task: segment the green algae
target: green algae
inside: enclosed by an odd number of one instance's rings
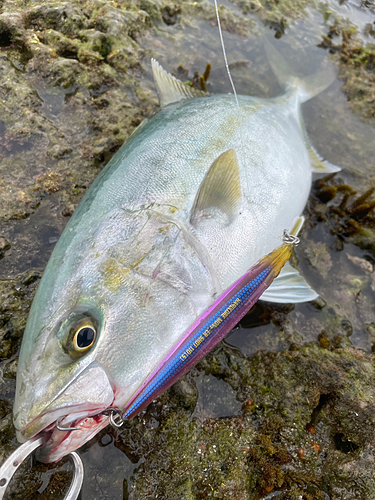
[[[142,415],[130,421],[117,439],[117,446],[121,448],[129,443],[135,443],[137,456],[147,454],[147,459],[134,474],[134,499],[165,497],[169,499],[186,498],[258,499],[272,491],[279,491],[281,499],[302,498],[308,500],[325,498],[324,492],[335,498],[343,498],[334,492],[345,486],[345,478],[353,479],[353,468],[343,473],[349,463],[357,460],[366,465],[358,474],[361,479],[356,484],[357,498],[375,498],[369,488],[375,482],[371,478],[369,457],[374,431],[374,404],[373,395],[374,373],[374,356],[350,348],[323,349],[315,343],[303,347],[279,353],[260,352],[249,359],[227,347],[218,348],[199,364],[195,372],[213,373],[232,386],[243,405],[242,415],[236,417],[217,419],[208,417],[191,419],[191,408],[176,405],[176,397],[181,401],[185,393],[181,386],[172,389],[155,403]],[[187,376],[184,380],[184,387],[194,384],[194,378]],[[158,422],[157,428],[150,428],[149,423],[153,420]],[[191,389],[186,390],[188,400]]]

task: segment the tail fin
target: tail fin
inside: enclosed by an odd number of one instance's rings
[[[300,102],[308,101],[329,87],[334,81],[336,76],[332,66],[330,66],[320,71],[306,77],[299,75],[300,72],[287,63],[285,59],[269,41],[265,40],[265,47],[268,60],[275,74],[280,85],[294,88],[298,91]]]
[[[294,89],[297,93],[297,97],[300,102],[308,101],[323,91],[331,85],[335,79],[335,73],[332,66],[308,76],[297,76],[299,71],[293,69],[271,43],[265,40],[265,46],[268,59],[271,66],[280,85]],[[312,145],[310,141],[301,116],[301,127],[304,137],[305,142],[310,158],[312,170],[314,173],[326,174],[338,172],[341,168],[332,164],[321,157]],[[305,53],[302,48],[300,51],[303,56]]]

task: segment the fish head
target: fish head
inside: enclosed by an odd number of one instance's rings
[[[101,359],[97,358],[96,351],[99,338],[105,331],[103,309],[91,302],[86,301],[76,293],[72,293],[71,300],[66,303],[62,303],[35,335],[33,335],[33,310],[30,316],[30,325],[26,329],[17,372],[17,384],[14,411],[14,419],[18,440],[23,442],[38,434],[43,434],[46,444],[38,452],[41,461],[55,461],[76,448],[83,442],[88,440],[108,423],[108,416],[102,415],[101,411],[111,406],[114,399],[114,385]],[[80,431],[59,431],[56,427],[56,421],[61,421],[61,426],[66,428],[77,427]],[[39,313],[40,305],[36,296],[36,308]],[[51,311],[52,303],[46,304],[47,309]],[[77,292],[80,287],[80,283],[75,283]]]
[[[152,370],[195,319],[212,302],[213,290],[212,277],[200,249],[182,226],[160,213],[156,214],[149,210],[117,210],[98,221],[87,221],[85,235],[71,223],[58,243],[47,267],[33,303],[24,335],[18,367],[14,419],[18,439],[22,442],[36,435],[45,435],[45,442],[38,452],[38,459],[47,462],[55,461],[82,445],[109,423],[108,414],[102,412],[109,408],[123,408]],[[61,427],[80,430],[58,430],[56,423]]]

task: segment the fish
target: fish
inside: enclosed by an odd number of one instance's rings
[[[284,228],[290,228],[303,211],[310,191],[313,172],[334,172],[339,169],[322,160],[310,144],[302,121],[300,104],[316,94],[302,82],[295,79],[283,95],[268,100],[249,96],[211,95],[184,84],[165,71],[156,60],[151,60],[161,110],[149,120],[142,123],[115,155],[94,182],[72,217],[53,251],[34,299],[24,334],[18,365],[14,414],[14,423],[20,443],[42,434],[46,442],[38,451],[38,459],[45,462],[57,461],[86,442],[109,423],[108,408],[123,409],[170,350],[202,313],[258,260],[274,249]],[[287,264],[262,297],[270,302],[303,302],[315,299],[317,294],[293,267]]]

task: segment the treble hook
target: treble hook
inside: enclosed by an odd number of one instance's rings
[[[33,451],[44,443],[44,437],[40,437],[38,438],[33,438],[24,443],[12,453],[0,468],[0,500],[2,500],[9,482],[18,468],[23,462]],[[74,471],[73,480],[67,493],[64,500],[77,500],[83,483],[84,471],[83,464],[79,455],[75,452],[71,452],[70,455],[74,465]]]
[[[56,422],[56,428],[61,431],[73,431],[78,430],[82,431],[83,429],[79,427],[62,427],[60,424],[60,423],[65,417],[66,416],[61,416],[63,417],[58,418]]]

